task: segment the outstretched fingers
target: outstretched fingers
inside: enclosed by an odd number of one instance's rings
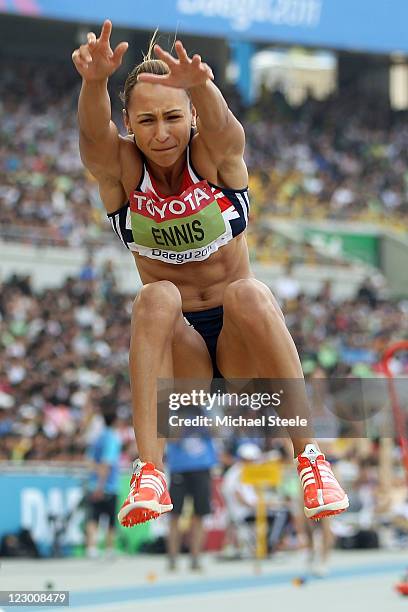
[[[81,58],[87,62],[91,62],[92,60],[92,56],[89,49],[88,45],[81,45],[79,49]]]
[[[120,64],[122,61],[123,57],[127,50],[129,46],[127,42],[120,42],[116,47],[113,53],[113,58],[114,62]]]
[[[178,61],[169,53],[161,48],[160,45],[156,44],[155,46],[154,44],[154,51],[157,58],[162,60],[163,61],[168,65],[170,69],[175,66],[177,65]]]
[[[86,69],[87,67],[87,62],[81,58],[80,51],[81,50],[77,49],[72,53],[72,61],[76,67]]]
[[[90,62],[92,62],[92,57],[90,53],[87,45],[82,45],[72,53],[72,59],[74,64],[83,69],[87,69]]]
[[[128,48],[128,43],[123,41],[117,45],[114,52],[110,45],[110,37],[112,30],[112,24],[110,20],[105,20],[103,24],[99,39],[94,32],[88,32],[86,36],[86,42],[73,52],[72,57],[74,63],[81,76],[87,80],[101,80],[110,77],[121,64],[124,56]]]
[[[93,48],[97,41],[96,33],[90,32],[87,35],[87,42],[90,48]]]
[[[202,67],[203,72],[207,73],[207,75],[210,80],[214,80],[214,76],[213,72],[211,68],[208,64],[204,63],[201,65]]]
[[[189,57],[185,48],[180,40],[175,41],[175,48],[179,61],[185,63],[190,63],[191,61]]]
[[[181,41],[176,41],[175,46],[177,57],[172,56],[170,52],[164,51],[157,43],[154,47],[156,57],[166,63],[169,69],[169,74],[163,75],[159,75],[147,73],[139,74],[138,81],[153,84],[161,84],[171,87],[187,89],[205,83],[207,79],[213,80],[214,76],[211,69],[207,64],[202,62],[202,57],[198,54],[194,54],[192,58],[189,57]]]
[[[105,20],[102,27],[100,36],[99,38],[100,42],[104,43],[109,44],[111,32],[112,32],[112,24],[110,20]]]

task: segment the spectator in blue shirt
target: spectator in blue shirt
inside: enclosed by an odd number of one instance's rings
[[[211,496],[211,468],[217,464],[217,454],[213,440],[207,434],[197,435],[198,437],[183,437],[167,444],[166,461],[170,474],[170,494],[173,504],[173,511],[170,516],[170,526],[167,544],[169,559],[169,569],[176,570],[176,561],[180,548],[180,541],[179,518],[182,512],[185,496],[191,497],[193,502],[193,512],[190,537],[191,569],[200,570],[199,556],[202,549],[204,533],[203,526],[203,517],[211,512],[210,502]]]
[[[112,552],[115,533],[117,497],[118,493],[119,483],[120,456],[122,444],[120,436],[116,429],[117,417],[114,412],[104,412],[103,416],[105,423],[104,429],[88,451],[88,458],[93,462],[89,483],[89,518],[87,524],[87,552],[89,557],[94,558],[98,556],[97,541],[98,523],[100,518],[103,514],[108,517],[109,525],[106,544],[107,553]]]

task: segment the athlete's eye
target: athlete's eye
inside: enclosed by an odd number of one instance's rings
[[[139,122],[139,123],[144,124],[153,122],[152,121],[152,119],[144,119]]]
[[[173,115],[174,116],[169,116],[168,119],[171,120],[176,120],[181,118],[181,116]]]

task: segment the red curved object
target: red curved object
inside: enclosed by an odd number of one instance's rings
[[[395,386],[392,373],[389,367],[389,362],[394,355],[401,351],[408,351],[408,341],[404,340],[395,343],[388,348],[384,353],[381,362],[382,369],[388,380],[388,384],[391,402],[399,444],[401,449],[404,468],[405,468],[407,484],[408,484],[408,452],[407,429],[407,424],[402,411],[400,405]],[[408,583],[400,583],[397,588],[401,585],[406,585],[408,589]],[[408,591],[402,594],[408,594]]]
[[[408,350],[408,340],[403,340],[405,341],[400,341],[395,343],[388,348],[384,353],[381,361],[382,365],[386,367],[388,371],[387,376],[393,377],[388,368],[388,363],[390,359],[394,356],[394,354],[403,350]]]
[[[405,596],[408,596],[408,582],[402,582],[395,585],[396,590],[401,594]]]

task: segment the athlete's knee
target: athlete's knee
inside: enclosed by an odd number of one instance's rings
[[[233,282],[228,285],[224,293],[224,310],[239,313],[245,314],[253,308],[262,308],[267,299],[265,287],[255,279],[241,279]]]
[[[229,317],[236,322],[243,322],[253,328],[258,328],[272,318],[277,317],[283,320],[283,316],[279,307],[268,288],[262,283],[254,279],[241,279],[231,283],[226,289],[224,295],[224,310],[225,316]]]
[[[132,318],[136,318],[138,322],[142,321],[146,322],[150,321],[155,323],[156,326],[162,324],[167,320],[170,322],[174,322],[181,311],[182,307],[182,302],[180,293],[177,287],[172,283],[168,281],[157,281],[143,286],[133,304]]]

